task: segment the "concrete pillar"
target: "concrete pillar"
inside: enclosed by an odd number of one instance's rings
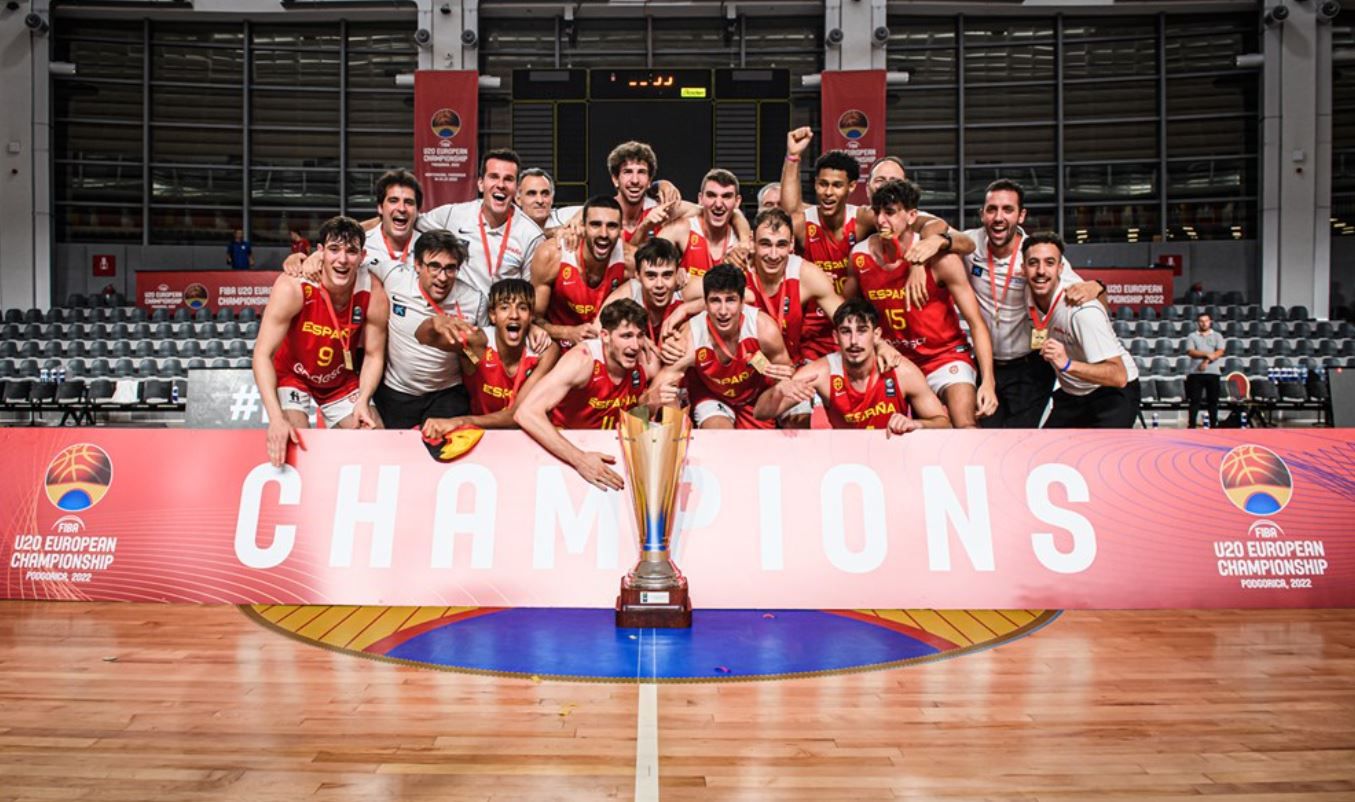
[[[46,0],[12,10],[0,9],[0,107],[6,111],[0,118],[0,307],[49,308],[51,301],[51,202],[49,94],[49,33],[28,28],[24,20],[31,10],[50,25]]]
[[[885,0],[826,0],[825,5],[825,70],[853,70],[886,69],[886,39],[876,38],[876,30],[887,32],[887,10]]]
[[[1305,305],[1313,315],[1326,317],[1328,308],[1330,269],[1331,97],[1331,31],[1319,2],[1267,2],[1266,8],[1284,7],[1289,11],[1284,21],[1273,21],[1264,32],[1262,203],[1261,249],[1262,253],[1262,304]]]
[[[419,59],[419,69],[456,70],[478,70],[479,27],[478,22],[478,0],[419,0],[418,27],[431,33],[431,40],[427,46],[422,46]]]

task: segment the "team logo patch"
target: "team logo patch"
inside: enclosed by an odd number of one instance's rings
[[[832,388],[834,392],[841,392],[846,385],[842,376],[834,375],[832,378]]]
[[[45,476],[44,487],[49,501],[58,509],[68,512],[82,512],[94,506],[106,495],[111,485],[113,470],[111,459],[103,449],[93,444],[82,443],[69,446],[58,453],[49,464]]]
[[[1282,511],[1291,500],[1293,492],[1293,478],[1285,462],[1274,452],[1261,446],[1246,444],[1237,446],[1225,455],[1220,466],[1220,478],[1223,492],[1238,509],[1253,515],[1270,515]]]
[[[976,277],[981,277],[984,271],[983,267],[977,264],[973,264],[971,268],[971,274]]]
[[[361,323],[363,319],[363,308],[359,306],[354,306],[351,319],[353,323]]]
[[[392,304],[392,312],[394,315],[403,317],[406,313],[406,307],[401,304]]]
[[[183,297],[183,301],[186,306],[195,311],[203,308],[207,304],[209,297],[209,292],[206,286],[200,283],[194,283],[187,286],[184,291]]]
[[[641,385],[641,377],[639,369],[632,371],[631,381],[632,387],[638,389]]]
[[[948,371],[952,374],[956,374],[959,372],[958,365],[953,362]]]
[[[842,136],[850,141],[860,140],[869,131],[869,120],[866,114],[858,109],[852,109],[843,113],[838,120],[838,129]]]
[[[711,361],[713,353],[709,348],[703,346],[696,351],[696,359],[698,362],[705,363]]]
[[[447,108],[436,110],[430,121],[430,126],[434,134],[441,139],[448,140],[454,138],[462,127],[461,119],[457,111]]]
[[[567,265],[561,267],[561,279],[567,281],[571,279],[571,268]]]
[[[885,379],[885,393],[886,397],[895,397],[897,393],[895,379],[891,377]]]
[[[303,291],[303,295],[305,299],[309,299],[313,296],[314,289],[313,285],[309,284],[302,284]]]

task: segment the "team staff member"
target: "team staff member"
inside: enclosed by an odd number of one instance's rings
[[[1212,329],[1212,317],[1206,312],[1201,312],[1197,317],[1197,331],[1191,333],[1186,340],[1186,353],[1191,359],[1191,370],[1185,381],[1185,388],[1188,401],[1188,428],[1195,428],[1202,397],[1206,403],[1209,424],[1219,426],[1220,367],[1217,361],[1224,356],[1225,342],[1223,336]]]
[[[317,409],[329,428],[381,428],[381,418],[369,405],[383,374],[388,306],[382,284],[362,268],[364,233],[360,223],[347,217],[335,217],[323,224],[316,235],[322,255],[321,273],[316,282],[284,274],[275,281],[262,318],[253,353],[253,374],[268,417],[267,450],[270,462],[279,468],[285,460],[288,443],[302,444],[297,430],[309,427],[309,415]],[[355,371],[354,352],[360,344],[365,350],[360,376]]]
[[[1028,314],[1032,324],[1031,346],[1056,372],[1060,388],[1053,393],[1053,406],[1044,428],[1132,428],[1139,413],[1140,395],[1137,367],[1116,336],[1105,308],[1093,299],[1073,306],[1063,303],[1061,295],[1067,290],[1062,280],[1064,245],[1062,238],[1055,232],[1039,232],[1026,238],[1022,245]]]
[[[424,423],[423,435],[431,439],[440,439],[458,427],[471,426],[487,429],[518,428],[512,418],[520,400],[558,361],[561,349],[551,341],[542,352],[533,348],[526,336],[533,316],[534,287],[523,279],[503,279],[491,286],[489,304],[492,326],[474,332],[463,319],[446,316],[431,317],[420,325],[417,335],[420,343],[458,354],[463,377],[470,391],[471,415],[449,418],[431,418]]]
[[[1023,188],[1012,180],[1000,179],[988,185],[981,214],[982,227],[964,232],[976,243],[976,250],[966,258],[967,273],[993,341],[996,392],[998,407],[994,414],[979,421],[982,428],[1037,428],[1055,384],[1054,370],[1031,347],[1031,325],[1025,297],[1026,284],[1021,265],[1022,224],[1026,217]],[[1061,280],[1065,287],[1064,302],[1074,306],[1096,298],[1104,290],[1095,282],[1083,282],[1064,260]]]
[[[460,269],[467,259],[467,245],[448,231],[431,231],[420,235],[414,245],[413,258],[414,268],[396,267],[387,274],[385,286],[390,302],[388,353],[385,376],[374,400],[388,429],[406,429],[420,427],[430,417],[451,417],[465,415],[469,410],[469,400],[456,355],[420,342],[416,333],[428,318],[443,316],[463,317],[461,311],[450,297]]]
[[[595,321],[606,297],[629,279],[630,269],[625,246],[621,238],[621,207],[611,196],[595,196],[584,205],[584,233],[575,250],[566,248],[559,238],[546,242],[533,257],[531,279],[536,288],[535,310],[541,325],[551,337],[565,347],[599,335]]]
[[[860,298],[843,302],[834,315],[834,334],[840,349],[800,368],[790,380],[778,384],[759,398],[755,408],[756,417],[769,420],[816,396],[822,399],[832,428],[857,429],[885,429],[890,434],[900,435],[923,428],[949,428],[950,424],[945,408],[929,387],[924,376],[912,363],[904,360],[892,368],[880,371],[878,346],[881,336],[878,313],[872,305]]]
[[[758,206],[757,211],[760,212],[768,208],[779,207],[780,203],[781,190],[781,186],[780,182],[772,182],[763,186],[758,192],[756,197]]]
[[[465,317],[478,327],[488,325],[487,297],[490,285],[501,278],[529,278],[532,257],[544,238],[540,227],[514,203],[521,160],[514,151],[503,149],[487,151],[482,161],[477,185],[482,197],[477,200],[440,206],[419,216],[419,231],[446,229],[468,243],[469,258],[459,271],[450,299],[460,305]]]
[[[621,415],[638,404],[662,405],[674,403],[679,376],[670,367],[660,374],[657,355],[643,332],[648,319],[644,310],[632,300],[623,299],[605,307],[599,317],[602,338],[587,340],[573,347],[530,393],[525,394],[514,416],[515,421],[546,450],[575,469],[588,482],[602,489],[624,489],[623,479],[609,467],[616,459],[606,454],[582,451],[560,433],[559,428],[616,429]]]
[[[412,268],[414,264],[411,255],[414,244],[418,237],[416,227],[423,198],[422,188],[415,176],[406,169],[388,171],[379,178],[375,187],[380,224],[367,232],[365,265],[383,283],[390,272],[398,267]]]
[[[519,174],[516,201],[519,207],[548,235],[566,222],[560,218],[558,209],[554,208],[555,184],[550,174],[541,168],[528,168]]]

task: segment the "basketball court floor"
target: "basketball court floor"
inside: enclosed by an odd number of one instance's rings
[[[1355,612],[1345,610],[1185,611],[699,611],[691,633],[615,629],[609,611],[452,608],[256,607],[9,602],[0,604],[0,802],[24,800],[629,800],[1093,800],[1355,800]]]

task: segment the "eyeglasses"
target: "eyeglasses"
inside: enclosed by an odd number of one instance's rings
[[[455,263],[444,265],[435,261],[423,263],[423,267],[432,274],[441,274],[448,277],[455,277],[459,269],[459,265]]]

